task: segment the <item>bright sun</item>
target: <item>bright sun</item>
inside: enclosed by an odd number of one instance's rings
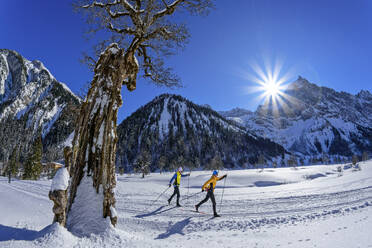
[[[267,81],[269,82],[265,82],[265,84],[263,86],[267,95],[272,97],[275,98],[279,95],[281,91],[280,89],[280,85],[276,82],[272,81]]]
[[[283,74],[282,69],[282,64],[278,60],[273,64],[268,62],[262,67],[257,63],[251,63],[251,73],[248,71],[243,74],[245,78],[252,82],[256,85],[247,87],[247,91],[249,94],[254,93],[259,93],[256,98],[258,102],[262,102],[262,99],[264,104],[269,104],[271,105],[275,115],[279,113],[279,108],[290,111],[287,103],[296,101],[294,98],[287,94],[285,89],[287,88],[286,82],[293,78],[292,72],[289,70]]]

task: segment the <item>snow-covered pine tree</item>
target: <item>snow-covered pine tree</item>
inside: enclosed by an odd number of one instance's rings
[[[9,171],[8,170],[9,183],[11,182],[11,178],[12,176],[15,177],[18,175],[19,169],[19,148],[17,147],[16,146],[13,150],[9,160],[8,167],[7,167]]]
[[[158,161],[158,167],[160,171],[161,174],[163,170],[163,169],[166,165],[167,164],[167,160],[166,156],[162,155],[162,157],[161,155]]]
[[[171,68],[165,68],[163,57],[175,53],[177,48],[182,48],[189,36],[185,25],[179,23],[170,17],[177,11],[183,9],[194,14],[207,13],[212,5],[211,0],[145,0],[141,1],[135,0],[91,1],[79,0],[75,3],[76,9],[86,14],[87,23],[91,25],[88,33],[95,33],[99,30],[109,31],[108,39],[101,41],[95,48],[95,56],[86,56],[86,59],[94,69],[94,77],[87,95],[81,107],[79,118],[75,131],[72,150],[70,174],[72,175],[67,210],[67,226],[71,230],[85,234],[95,232],[100,225],[99,219],[109,217],[112,225],[117,223],[114,190],[116,184],[115,173],[115,162],[117,138],[116,128],[118,108],[122,105],[121,90],[124,84],[130,92],[135,89],[137,75],[142,71],[141,75],[159,85],[174,86],[179,85],[179,78],[171,72]],[[82,207],[87,205],[97,210],[94,214],[87,215],[86,210]],[[89,222],[91,226],[87,229],[81,227],[81,222]],[[93,199],[87,199],[85,193],[91,193]],[[139,63],[137,57],[143,58]],[[100,202],[93,198],[101,199]]]
[[[34,142],[32,146],[31,152],[29,153],[24,166],[24,170],[23,179],[30,179],[35,180],[39,179],[40,176],[43,168],[41,163],[43,150],[42,139],[41,135],[38,135]]]
[[[218,170],[223,168],[224,167],[221,157],[219,153],[216,153],[215,155],[206,166],[205,170],[206,169],[211,170]]]

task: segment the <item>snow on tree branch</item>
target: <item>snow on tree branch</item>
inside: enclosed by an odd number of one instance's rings
[[[113,42],[118,43],[119,46],[125,50],[127,54],[138,54],[139,57],[144,57],[140,61],[141,75],[157,84],[162,84],[168,86],[179,85],[179,78],[171,72],[171,68],[165,68],[164,63],[165,57],[175,54],[179,49],[183,49],[189,38],[189,34],[186,26],[172,17],[177,11],[184,10],[188,11],[193,14],[198,14],[207,13],[209,9],[213,7],[212,0],[108,0],[96,1],[86,4],[87,0],[77,0],[76,7],[86,14],[88,23],[90,28],[88,34],[94,34],[100,30],[110,31],[111,35],[110,37],[96,46],[94,50],[95,56],[90,56],[93,58],[101,53],[103,49]],[[91,59],[85,61],[91,62]]]

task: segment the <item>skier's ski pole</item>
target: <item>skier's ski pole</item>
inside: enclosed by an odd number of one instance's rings
[[[184,199],[182,200],[186,200],[201,193],[203,192],[198,192],[194,194],[188,196]]]
[[[168,187],[160,194],[159,195],[151,204],[152,206],[166,191],[171,187]]]
[[[222,193],[220,207],[219,212],[221,212],[222,206],[222,202],[224,194],[225,186],[226,182],[226,178],[225,176],[224,181],[223,192]]]
[[[189,184],[191,173],[191,169],[188,177],[188,187],[187,196],[188,196],[187,199],[187,204],[186,202],[187,206],[189,202],[189,191],[190,187],[189,186],[191,184]]]

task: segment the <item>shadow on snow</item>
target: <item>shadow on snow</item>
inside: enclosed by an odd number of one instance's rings
[[[137,218],[141,218],[157,215],[171,210],[176,208],[176,206],[174,207],[169,208],[162,210],[167,206],[160,206],[160,207],[153,211],[149,213],[141,214],[134,216]]]
[[[171,236],[172,235],[177,234],[186,235],[183,233],[183,229],[189,224],[192,217],[189,217],[185,219],[180,221],[180,222],[175,223],[174,225],[170,226],[166,232],[158,235],[159,236],[154,239],[165,239]]]
[[[20,240],[30,241],[35,239],[39,237],[39,232],[34,230],[29,230],[25,228],[20,228],[5,226],[0,224],[0,241]]]

